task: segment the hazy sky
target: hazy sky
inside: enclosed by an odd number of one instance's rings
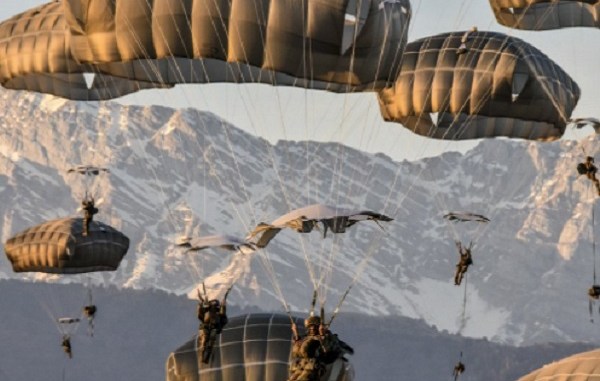
[[[371,152],[382,152],[396,159],[410,159],[438,154],[443,151],[468,148],[476,143],[440,142],[415,136],[394,123],[386,123],[382,121],[374,94],[343,95],[297,89],[279,88],[263,85],[238,85],[216,84],[180,86],[170,90],[143,92],[125,97],[120,101],[127,104],[159,104],[174,107],[193,107],[214,112],[238,126],[275,142],[279,139],[337,141]],[[409,35],[409,41],[422,37],[455,30],[465,30],[475,25],[481,30],[495,30],[524,39],[537,47],[564,68],[578,83],[582,91],[582,96],[573,116],[600,118],[599,104],[600,100],[600,30],[591,28],[574,28],[555,31],[534,32],[518,31],[502,27],[496,23],[487,0],[411,0],[413,15]],[[19,12],[46,2],[39,0],[1,0],[0,19],[5,19]]]

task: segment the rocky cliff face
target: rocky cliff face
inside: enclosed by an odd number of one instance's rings
[[[453,152],[415,162],[395,162],[384,155],[367,154],[338,144],[282,141],[275,145],[244,132],[209,113],[188,109],[124,106],[114,103],[73,103],[49,97],[2,90],[0,133],[0,236],[4,240],[27,227],[51,219],[74,214],[86,189],[102,201],[96,218],[125,232],[131,239],[131,249],[117,272],[90,275],[94,282],[134,288],[160,289],[178,293],[195,293],[196,286],[204,279],[211,296],[223,293],[226,287],[235,281],[230,303],[283,311],[283,303],[295,310],[308,311],[314,286],[318,287],[327,311],[332,311],[349,286],[354,285],[341,309],[376,315],[396,315],[421,318],[443,330],[510,343],[591,340],[586,290],[591,285],[593,269],[592,236],[594,193],[589,181],[578,177],[574,167],[582,159],[581,146],[573,142],[537,143],[499,139],[485,141],[464,155]],[[237,255],[216,250],[188,253],[173,245],[180,235],[232,234],[244,237],[258,222],[268,222],[293,209],[315,203],[378,211],[396,219],[380,227],[370,222],[359,223],[340,235],[280,233],[266,250]],[[474,241],[474,264],[468,272],[465,315],[462,319],[464,288],[451,284],[457,254],[453,240]],[[442,217],[449,210],[465,210],[483,214],[492,220],[487,224],[446,222]],[[80,163],[110,167],[111,174],[88,180],[67,173],[67,169]],[[0,275],[4,278],[64,281],[65,277],[13,273],[5,256],[1,256]],[[597,154],[597,140],[583,142],[590,154]],[[85,277],[77,276],[65,279],[80,281]]]

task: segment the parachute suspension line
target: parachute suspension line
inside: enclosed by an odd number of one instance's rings
[[[323,290],[327,290],[327,285],[331,282],[336,255],[342,250],[336,248],[337,245],[333,245],[324,270],[319,283],[321,285],[325,279]],[[379,74],[381,70],[386,43],[390,36],[390,19],[388,15],[384,15],[386,26],[384,40],[381,47],[375,78],[379,78]],[[338,176],[337,188],[340,190],[336,192],[338,201],[337,206],[342,195],[341,191],[343,167],[345,163],[341,158],[344,152],[343,147],[337,148],[343,153],[337,155],[337,162],[339,162],[334,173]],[[355,66],[356,48],[356,43],[358,35],[358,23],[355,23],[354,28],[351,61],[351,68]],[[336,308],[338,310],[345,299],[352,286],[357,280],[364,269],[364,266],[362,270],[360,268],[355,272],[353,280]],[[350,187],[346,189],[347,198],[353,193],[352,186],[355,182],[354,179],[362,175],[356,168],[351,175]],[[376,250],[375,243],[377,239],[373,241],[370,249],[366,253],[362,263],[367,263],[368,259],[374,255]],[[348,110],[349,94],[344,94],[344,116],[349,114],[345,111]],[[371,102],[365,115],[365,125],[368,125],[367,121],[369,114],[373,107],[373,103]],[[398,44],[395,54],[395,59],[402,53],[401,44]],[[393,191],[395,187],[392,187],[385,204],[384,209],[386,209]],[[321,292],[321,308],[324,305],[326,298],[325,292]],[[363,129],[360,141],[362,146],[364,144],[366,129]],[[340,121],[338,129],[341,129],[346,117],[343,117]],[[347,86],[351,86],[351,78],[349,74]],[[394,181],[394,186],[397,182],[398,176],[398,172]],[[369,179],[373,172],[371,171],[369,175]],[[376,84],[374,81],[373,90]],[[360,12],[360,7],[356,12]],[[373,135],[373,131],[371,131],[371,136]]]
[[[467,317],[466,313],[468,297],[467,289],[468,287],[468,273],[464,273],[464,283],[465,281],[464,288],[463,298],[462,309],[460,319],[460,325],[457,333],[461,336],[463,331],[466,327],[467,321]]]
[[[244,219],[241,216],[238,209],[231,203],[241,222],[247,227],[248,226],[244,223]],[[156,76],[160,78],[160,73],[157,67],[158,66],[154,64],[150,64],[151,68],[156,68],[155,72]],[[135,36],[138,47],[143,50],[144,48],[140,42],[139,43],[139,39],[135,33],[131,34]],[[242,178],[239,169],[237,165],[237,159],[236,161],[234,157],[235,164],[240,178]],[[183,76],[179,67],[176,62],[174,64],[177,68],[181,77],[182,78],[184,77]],[[200,120],[206,130],[206,125],[204,120],[201,118],[197,118]],[[204,71],[206,75],[206,69],[204,65],[204,62],[202,60],[202,66],[204,70]],[[186,95],[186,99],[191,106],[193,104]],[[228,143],[230,143],[229,139],[229,135],[227,134],[227,129],[225,129],[228,140]],[[210,83],[208,76],[206,76],[207,80],[207,83]],[[170,212],[168,205],[166,205],[167,210]],[[244,192],[245,190],[245,184],[242,183],[243,188],[244,186]],[[131,29],[131,24],[128,22],[128,24]],[[222,122],[222,125],[225,126],[225,122]],[[221,181],[218,182],[222,185]],[[204,137],[206,137],[206,134],[204,134]],[[198,110],[198,114],[199,116],[199,112]],[[203,196],[206,197],[206,195]],[[247,195],[246,198],[248,198]],[[189,25],[189,20],[188,23]],[[164,189],[163,192],[164,194]]]
[[[593,285],[596,285],[596,262],[597,264],[596,256],[596,252],[595,231],[595,204],[596,203],[592,202],[592,220],[591,233],[593,257]]]
[[[165,190],[158,179],[157,171],[151,166],[147,166],[151,171],[158,189],[159,189],[162,195],[162,200],[164,208],[167,210],[167,217],[172,228],[174,229],[177,225],[176,220],[170,208],[166,203],[167,198]],[[125,21],[136,43],[138,48],[144,52],[144,54],[148,56],[148,52],[144,47],[136,33],[134,31],[128,18],[126,16]],[[164,81],[156,64],[149,64],[149,68],[156,77],[159,78],[159,82],[163,83]],[[138,135],[134,131],[133,135],[137,140],[138,142],[142,141]],[[138,143],[140,149],[139,152],[144,152],[144,147],[141,147],[141,143]],[[143,68],[147,75],[149,74],[146,64]],[[101,73],[99,68],[95,74]],[[100,75],[95,78],[101,78],[104,76]],[[149,7],[151,5],[146,1]],[[107,86],[107,90],[111,87]],[[131,132],[131,128],[127,130]],[[162,162],[164,165],[164,158]]]

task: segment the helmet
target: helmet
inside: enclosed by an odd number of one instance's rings
[[[592,162],[594,162],[594,158],[590,156],[587,156],[586,160]]]
[[[322,324],[321,323],[321,321],[320,317],[316,316],[311,316],[306,319],[305,319],[304,323],[305,327],[313,326]]]

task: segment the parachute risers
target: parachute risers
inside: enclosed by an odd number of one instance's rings
[[[125,235],[113,228],[100,222],[94,221],[90,222],[89,235],[83,237],[83,218],[66,218],[47,222],[28,229],[7,240],[4,246],[5,253],[12,264],[14,272],[36,272],[66,274],[71,274],[101,271],[115,271],[129,248],[129,240]]]
[[[432,138],[450,140],[472,139],[501,136],[534,140],[555,140],[563,135],[570,116],[580,96],[580,89],[570,76],[548,57],[536,48],[522,40],[496,32],[473,31],[468,33],[464,43],[466,51],[458,54],[466,32],[455,32],[436,35],[409,43],[404,52],[401,71],[393,87],[381,90],[378,94],[381,110],[385,120],[397,122],[417,134]]]
[[[221,334],[213,351],[212,359],[209,364],[203,364],[202,359],[197,347],[197,337],[193,338],[170,354],[166,363],[166,381],[286,381],[289,376],[289,367],[292,345],[292,334],[290,316],[282,314],[249,314],[231,318]],[[352,381],[354,377],[354,370],[350,363],[339,359],[327,366],[327,372],[320,380],[343,381]],[[292,318],[297,326],[300,334],[304,334],[303,318]]]

